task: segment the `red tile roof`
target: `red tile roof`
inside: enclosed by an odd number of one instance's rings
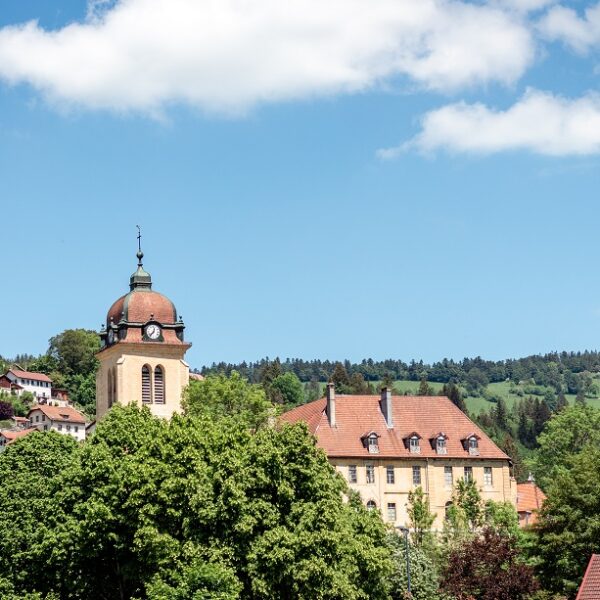
[[[45,414],[50,420],[55,421],[85,424],[86,420],[84,415],[82,413],[71,407],[58,407],[39,404],[41,405],[34,405],[28,413],[28,418],[34,410],[39,410]]]
[[[24,379],[29,379],[51,383],[53,382],[48,376],[42,373],[31,372],[20,370],[13,369],[9,369],[9,372],[13,373],[17,377]]]
[[[540,510],[546,496],[542,490],[533,481],[517,484],[517,511],[531,513],[531,516],[528,520],[528,525],[533,524],[537,519],[535,513]]]
[[[419,456],[432,457],[500,459],[509,460],[508,456],[497,447],[486,434],[446,397],[426,396],[392,396],[393,428],[388,429],[379,404],[380,395],[336,395],[336,426],[331,428],[325,411],[326,405],[325,398],[297,407],[282,415],[281,419],[285,422],[305,421],[310,431],[316,436],[319,444],[329,456],[344,457],[415,457],[405,445],[404,439],[416,431],[421,437]],[[375,431],[379,436],[379,454],[372,455],[360,440],[366,431]],[[445,432],[447,453],[439,456],[430,442],[441,431]],[[461,441],[474,433],[479,439],[477,456],[470,455]]]
[[[600,599],[600,554],[593,554],[590,559],[576,598],[576,600],[596,600]]]
[[[28,429],[17,431],[6,430],[0,431],[0,435],[1,435],[7,439],[9,444],[17,439],[25,436],[37,430],[33,428]]]

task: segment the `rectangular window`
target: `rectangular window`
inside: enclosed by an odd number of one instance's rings
[[[409,446],[411,454],[412,453],[420,453],[420,447],[419,438],[415,437],[411,437],[409,441]]]
[[[67,425],[66,428],[66,429],[69,433],[71,430],[71,425]]]
[[[447,454],[446,438],[441,437],[437,439],[436,448],[437,454]]]
[[[421,467],[419,466],[413,466],[412,469],[413,481],[413,485],[416,486],[420,486],[421,484]]]
[[[484,485],[487,487],[492,487],[493,483],[492,467],[484,467]]]
[[[473,468],[470,466],[465,466],[464,469],[464,480],[467,481],[472,481],[473,479]]]
[[[353,483],[356,484],[357,482],[357,469],[356,465],[349,465],[348,470],[348,479],[349,483]]]
[[[395,522],[397,517],[396,507],[396,503],[388,503],[387,506],[387,520],[390,522]]]
[[[395,484],[395,473],[394,466],[387,466],[386,469],[387,484]]]
[[[58,431],[62,431],[62,424],[58,424],[57,429]]]
[[[74,426],[74,430],[76,434],[78,431],[78,426]]]
[[[48,426],[46,425],[44,425],[44,431],[47,431],[48,430]]]
[[[366,482],[367,484],[371,484],[375,483],[375,472],[374,465],[372,464],[367,464],[366,467]]]
[[[444,479],[445,487],[450,488],[454,487],[453,486],[453,470],[452,466],[445,466],[444,469]]]

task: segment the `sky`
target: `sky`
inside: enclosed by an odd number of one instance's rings
[[[191,367],[270,356],[359,360],[363,357],[434,360],[472,356],[499,359],[560,350],[596,349],[600,335],[600,2],[537,0],[213,0],[1,0],[0,11],[0,226],[5,270],[0,298],[0,355],[46,352],[49,338],[67,328],[99,329],[112,302],[126,291],[136,264],[136,225],[141,225],[144,262],[157,290],[170,297],[185,321]]]

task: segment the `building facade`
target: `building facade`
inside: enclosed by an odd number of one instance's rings
[[[80,412],[72,407],[67,406],[63,407],[52,406],[41,404],[42,405],[33,406],[28,413],[28,420],[31,428],[43,431],[55,431],[64,435],[68,435],[79,441],[85,440],[86,436],[86,420],[84,415]]]
[[[3,381],[9,385],[1,385],[12,393],[14,393],[19,396],[25,392],[29,392],[39,401],[49,401],[52,396],[52,380],[46,375],[42,373],[31,372],[15,368],[10,368],[2,377]]]
[[[451,505],[453,487],[460,478],[474,479],[484,500],[508,501],[516,506],[516,483],[511,475],[509,458],[461,411],[446,397],[394,396],[385,388],[380,396],[336,395],[333,385],[329,383],[326,397],[296,408],[282,415],[282,420],[289,422],[304,421],[328,456],[330,462],[345,478],[351,488],[359,492],[367,507],[380,510],[384,520],[395,526],[406,525],[408,521],[407,506],[409,493],[420,486],[428,497],[431,510],[436,516],[433,528],[442,529],[447,508]]]
[[[182,392],[189,382],[189,367],[184,359],[186,351],[192,345],[184,341],[184,324],[173,303],[166,297],[152,289],[151,275],[143,269],[143,254],[140,249],[138,253],[138,268],[130,279],[130,291],[115,301],[108,311],[105,326],[101,332],[101,349],[97,356],[100,363],[96,378],[97,398],[97,419],[101,419],[116,402],[125,405],[131,403],[148,406],[153,414],[168,418],[175,412],[180,412]]]

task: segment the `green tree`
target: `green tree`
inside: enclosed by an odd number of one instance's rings
[[[438,587],[438,576],[435,565],[429,556],[422,548],[409,544],[410,569],[412,598],[416,600],[439,600]],[[388,541],[394,566],[393,572],[390,578],[392,600],[403,600],[407,598],[407,579],[406,548],[404,538],[395,533],[388,536]]]
[[[480,493],[474,480],[461,478],[457,482],[454,488],[452,500],[454,507],[463,511],[469,528],[473,530],[481,526],[483,522],[484,512],[484,505]]]
[[[305,402],[311,402],[318,399],[322,396],[321,386],[319,382],[315,377],[306,385],[305,392]]]
[[[535,529],[537,536],[537,543],[535,549],[539,563],[538,567],[542,581],[549,590],[566,594],[572,598],[575,594],[591,554],[600,552],[600,450],[588,443],[583,450],[572,457],[568,469],[559,469],[547,490],[547,498],[541,510]]]
[[[0,578],[10,581],[15,590],[15,597],[38,591],[49,593],[52,589],[60,593],[63,583],[63,574],[59,562],[65,557],[57,545],[62,532],[69,519],[66,509],[65,490],[65,476],[73,469],[77,469],[80,447],[71,437],[52,432],[43,433],[35,432],[10,444],[0,456]],[[55,552],[57,561],[50,569],[49,564]]]
[[[250,384],[234,370],[229,377],[222,375],[209,375],[203,380],[192,380],[184,392],[182,400],[182,406],[187,415],[199,417],[206,417],[214,420],[228,416],[235,416],[243,421],[251,428],[256,429],[266,425],[270,417],[274,416],[275,412],[273,406],[266,397],[264,390],[261,386]]]
[[[434,395],[434,391],[432,387],[428,384],[426,375],[421,378],[417,394],[419,396],[429,396]]]
[[[65,375],[87,375],[96,371],[97,367],[97,361],[95,357],[100,348],[99,337],[95,331],[80,329],[69,329],[49,339],[48,364],[56,364],[59,371]]]
[[[467,413],[467,409],[466,404],[463,398],[460,389],[455,383],[451,382],[442,386],[441,394],[449,398],[462,412]]]
[[[435,519],[435,515],[431,513],[428,498],[420,485],[413,490],[409,491],[407,510],[413,543],[417,546],[422,546],[427,542],[431,540],[431,527]]]
[[[348,374],[343,364],[339,362],[337,362],[331,375],[331,381],[339,392],[343,393],[349,388],[350,384],[350,379]]]
[[[303,403],[304,399],[304,390],[302,384],[296,375],[290,371],[276,377],[271,383],[269,387],[269,395],[272,401],[290,407],[296,406]]]
[[[528,462],[538,484],[544,491],[556,479],[559,473],[564,473],[572,468],[574,458],[588,446],[600,446],[600,410],[589,406],[574,405],[566,408],[554,415],[547,423],[545,429],[538,439],[539,447]]]
[[[484,506],[484,515],[486,526],[499,533],[506,535],[518,536],[520,532],[519,527],[519,521],[518,514],[513,504],[508,501],[496,501],[488,500]]]

